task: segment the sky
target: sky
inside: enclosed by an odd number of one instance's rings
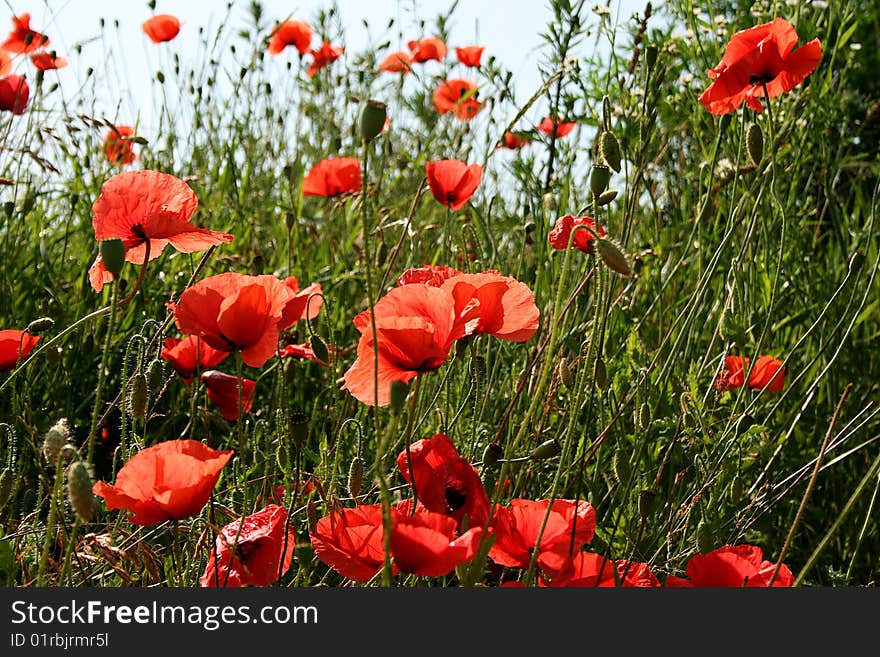
[[[173,52],[183,59],[199,57],[197,31],[202,25],[210,32],[217,29],[226,17],[244,27],[248,22],[249,0],[234,0],[230,13],[224,0],[186,0],[182,2],[157,1],[155,12],[150,10],[146,1],[118,0],[2,0],[5,11],[0,11],[0,36],[4,35],[4,25],[11,29],[11,16],[30,12],[32,28],[50,35],[52,49],[72,63],[66,68],[46,75],[57,75],[62,89],[76,89],[83,83],[88,68],[103,71],[106,58],[113,57],[116,79],[107,81],[107,94],[131,95],[129,112],[139,112],[141,125],[150,123],[151,104],[147,82]],[[484,58],[492,55],[513,73],[517,95],[526,98],[540,86],[537,49],[542,43],[540,33],[553,16],[545,0],[468,0],[458,4],[450,22],[449,46],[475,44],[486,46]],[[405,47],[405,39],[428,35],[435,16],[449,10],[452,0],[336,0],[345,33],[345,44],[348,52],[357,52],[368,44],[371,34],[373,44],[389,36],[393,39],[388,50]],[[312,22],[318,11],[330,7],[330,0],[262,0],[265,22],[293,18]],[[154,13],[172,13],[182,21],[181,33],[172,42],[154,45],[142,31],[141,24]],[[644,8],[645,0],[604,0],[610,9],[610,22],[625,22]],[[425,33],[420,35],[419,18],[427,21]],[[105,39],[101,38],[100,17],[105,19]],[[389,18],[396,18],[396,27],[387,31]],[[405,36],[396,44],[398,31]],[[587,7],[597,6],[600,2],[588,2]],[[78,43],[81,47],[80,53],[74,51]]]

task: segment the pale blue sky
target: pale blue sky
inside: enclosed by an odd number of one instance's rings
[[[32,28],[48,33],[58,54],[72,60],[69,67],[46,75],[56,75],[65,90],[76,89],[82,83],[88,66],[100,71],[106,70],[104,59],[114,57],[114,70],[119,72],[107,80],[107,96],[132,96],[121,113],[140,112],[141,125],[149,125],[152,108],[148,81],[171,53],[178,53],[182,59],[199,57],[197,33],[199,25],[215,31],[227,14],[226,2],[218,0],[157,1],[156,13],[173,13],[184,23],[177,39],[165,44],[153,44],[142,32],[140,24],[152,14],[145,1],[115,0],[4,0],[6,11],[0,13],[0,37],[12,28],[11,15],[30,11]],[[451,22],[449,46],[477,43],[486,47],[484,58],[493,55],[513,74],[517,95],[526,98],[540,85],[537,48],[542,44],[540,34],[551,18],[550,6],[542,0],[470,0],[459,3]],[[418,19],[426,20],[429,29],[438,13],[447,11],[452,0],[338,0],[337,4],[345,31],[347,52],[355,53],[367,45],[369,35],[362,22],[368,18],[373,42],[388,36],[395,37],[399,29],[405,36],[400,44],[392,42],[392,48],[405,46],[405,39],[419,36]],[[262,0],[266,22],[291,17],[311,22],[319,9],[329,7],[328,0]],[[611,22],[627,22],[632,14],[644,8],[645,0],[611,0]],[[236,0],[229,18],[235,26],[247,24],[248,0]],[[106,22],[107,44],[100,39],[99,20],[102,16]],[[107,98],[102,110],[112,116],[115,98]],[[397,19],[395,28],[386,33],[388,19]],[[82,43],[82,53],[77,57],[73,46]],[[113,20],[119,20],[119,31],[113,28]]]

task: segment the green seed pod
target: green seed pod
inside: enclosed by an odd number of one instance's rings
[[[326,344],[321,337],[316,334],[312,334],[309,339],[310,346],[316,357],[317,358],[325,363],[329,363],[330,359],[329,350]]]
[[[362,489],[365,461],[359,457],[355,457],[351,462],[349,467],[347,487],[352,497],[357,499]]]
[[[54,326],[54,319],[47,317],[43,317],[34,320],[27,326],[26,331],[29,333],[39,333],[47,330]]]
[[[651,44],[646,47],[645,56],[646,66],[648,71],[652,70],[656,64],[658,58],[659,52],[659,47],[653,44]]]
[[[629,259],[623,248],[616,240],[605,238],[600,238],[595,241],[597,250],[601,260],[608,268],[624,277],[629,277],[632,273],[632,269],[629,263]]]
[[[165,375],[163,363],[160,359],[156,359],[151,362],[147,368],[146,373],[147,382],[149,390],[153,393],[158,392],[164,380]]]
[[[619,484],[627,484],[632,473],[632,469],[629,462],[629,454],[624,450],[619,448],[613,453],[612,464],[612,471]]]
[[[146,376],[141,373],[136,373],[130,378],[128,396],[129,410],[132,416],[136,418],[143,418],[146,413],[146,409],[148,401],[148,388]]]
[[[493,441],[493,442],[488,443],[483,452],[482,459],[483,467],[487,468],[496,465],[503,455],[503,447],[498,443]]]
[[[380,101],[372,100],[366,100],[361,105],[358,120],[358,125],[361,137],[363,141],[368,143],[381,133],[384,127],[387,116],[386,105]]]
[[[605,131],[601,134],[599,152],[601,157],[610,168],[619,173],[621,168],[621,153],[620,144],[615,134],[611,131]]]
[[[4,508],[12,497],[14,493],[15,482],[12,470],[10,467],[6,467],[0,474],[0,508]]]
[[[125,252],[125,248],[121,239],[116,238],[100,242],[99,249],[104,268],[112,274],[114,278],[118,278],[124,264]]]
[[[753,123],[748,127],[746,142],[748,155],[752,163],[756,166],[760,163],[763,157],[764,142],[762,129],[758,123]]]
[[[297,450],[301,449],[308,437],[309,431],[309,416],[301,412],[293,412],[290,416],[289,428],[291,440]]]
[[[69,465],[66,471],[68,500],[72,508],[83,522],[91,522],[94,516],[94,505],[95,499],[92,492],[93,482],[89,468],[84,461],[75,461]]]
[[[610,182],[611,176],[611,170],[607,165],[599,164],[593,164],[591,168],[590,181],[591,192],[595,197],[599,197],[607,188]]]
[[[697,547],[701,555],[702,554],[706,554],[712,551],[716,546],[716,541],[713,530],[705,520],[701,520],[698,525],[696,535]]]
[[[643,520],[647,520],[650,515],[652,515],[656,507],[657,501],[657,492],[650,489],[645,489],[640,491],[638,497],[638,511],[640,516]]]
[[[616,198],[618,194],[618,190],[610,189],[603,192],[596,200],[596,205],[599,207],[606,205],[610,203]]]
[[[561,447],[555,439],[546,441],[535,447],[530,456],[531,459],[536,460],[551,458],[557,456],[561,451]]]
[[[66,419],[62,418],[51,427],[44,436],[41,450],[47,463],[54,466],[57,462],[63,448],[69,439],[69,429]]]
[[[402,381],[397,380],[392,382],[390,388],[391,408],[396,411],[400,410],[404,407],[409,388],[408,384]]]

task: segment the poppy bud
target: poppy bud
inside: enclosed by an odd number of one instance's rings
[[[648,428],[651,419],[650,414],[650,405],[646,402],[642,404],[642,405],[639,411],[638,420],[638,424],[640,429],[645,430]]]
[[[306,508],[307,522],[310,535],[316,532],[318,520],[317,515],[317,509],[314,501],[310,498],[307,503]]]
[[[561,447],[555,438],[542,443],[536,447],[535,447],[530,456],[531,459],[536,460],[551,458],[557,456],[561,451]]]
[[[764,141],[761,126],[753,122],[748,128],[746,142],[748,155],[753,164],[757,166],[761,162],[763,155]]]
[[[330,357],[328,347],[321,337],[316,334],[312,334],[309,339],[311,349],[314,353],[316,358],[326,363],[329,363]]]
[[[368,143],[381,133],[387,117],[386,104],[375,100],[366,100],[361,104],[358,122],[361,137],[364,142]]]
[[[863,265],[865,260],[864,254],[859,252],[855,252],[851,258],[849,264],[849,270],[851,274],[855,274],[859,272]]]
[[[124,263],[125,255],[125,248],[121,239],[116,238],[108,240],[105,240],[100,243],[99,249],[104,268],[112,274],[114,278],[118,278]]]
[[[755,420],[751,415],[747,413],[743,413],[737,421],[735,431],[737,436],[739,436],[746,432],[747,430],[755,424]]]
[[[646,64],[648,71],[651,71],[655,65],[657,61],[659,53],[659,47],[653,44],[651,44],[646,47],[645,58],[646,56]]]
[[[409,386],[403,381],[396,380],[391,382],[390,391],[390,405],[393,410],[398,411],[404,406],[408,392]]]
[[[542,200],[542,206],[546,211],[551,212],[555,211],[558,205],[556,195],[551,192],[548,192],[543,195]]]
[[[146,376],[141,373],[137,373],[130,378],[129,387],[129,409],[132,416],[136,418],[142,418],[145,416],[148,399],[148,389]]]
[[[737,504],[742,500],[743,492],[743,483],[742,478],[738,473],[732,481],[730,491],[730,498],[732,503]]]
[[[503,455],[503,449],[499,443],[493,441],[493,442],[488,443],[483,452],[482,459],[482,463],[484,467],[491,467],[498,463],[498,462]]]
[[[705,520],[701,520],[697,528],[696,538],[698,551],[702,554],[706,554],[713,551],[715,549],[716,541],[714,535],[714,533],[709,525]]]
[[[655,509],[657,500],[657,495],[656,491],[649,489],[640,490],[638,497],[638,511],[641,518],[645,520],[652,514]]]
[[[159,82],[160,84],[164,84],[165,76],[164,78],[164,73],[160,70],[158,70],[156,74],[156,78]]]
[[[621,162],[621,155],[620,144],[615,134],[611,131],[604,131],[601,136],[600,141],[600,146],[599,151],[600,155],[607,165],[616,172],[620,172]]]
[[[593,164],[591,168],[590,181],[590,186],[592,193],[595,197],[599,197],[607,188],[611,178],[611,170],[607,165],[597,164]]]
[[[49,317],[43,317],[34,320],[27,326],[26,331],[29,333],[39,333],[50,329],[54,324],[54,320]]]
[[[6,467],[0,474],[0,508],[5,508],[12,496],[14,491],[14,485],[15,483],[11,467]]]
[[[623,449],[617,449],[614,453],[612,460],[612,471],[619,484],[625,484],[629,479],[632,473],[632,469],[629,464],[628,455]]]
[[[149,390],[154,393],[158,392],[164,380],[165,373],[163,364],[160,359],[156,359],[151,362],[147,368],[146,373],[147,382]]]
[[[84,461],[74,461],[66,470],[68,500],[72,508],[83,522],[89,522],[93,519],[95,499],[92,492],[93,482],[89,468]]]
[[[361,492],[363,480],[365,462],[361,457],[356,457],[351,461],[349,469],[347,487],[352,497],[356,500]]]
[[[290,424],[289,426],[290,436],[297,450],[301,449],[307,438],[309,433],[309,416],[301,412],[295,412],[290,415]]]
[[[611,189],[603,192],[596,200],[596,206],[603,206],[608,204],[614,200],[618,196],[618,191]]]
[[[616,240],[605,238],[598,238],[596,241],[596,248],[602,261],[608,268],[625,277],[631,276],[632,272],[628,257],[623,249]]]
[[[47,462],[52,465],[56,464],[62,449],[69,439],[69,430],[66,419],[62,418],[51,427],[44,436],[41,450]]]
[[[383,240],[378,243],[375,259],[375,264],[377,269],[381,268],[385,263],[387,256],[388,248],[387,243]]]
[[[568,359],[564,357],[560,359],[557,368],[557,372],[562,383],[566,388],[571,388],[575,381],[575,377]]]
[[[600,355],[595,362],[593,375],[596,383],[599,388],[605,388],[607,384],[607,371],[604,362],[604,360]]]

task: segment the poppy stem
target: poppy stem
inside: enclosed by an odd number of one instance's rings
[[[145,249],[144,260],[134,286],[130,294],[122,300],[117,303],[118,307],[126,304],[132,300],[141,286],[145,276],[150,256],[151,246],[150,240],[145,240]]]
[[[114,285],[111,291],[111,298],[109,308],[109,315],[100,365],[98,375],[98,380],[95,391],[95,400],[93,406],[89,432],[87,440],[87,461],[94,464],[94,447],[100,416],[101,401],[106,377],[107,364],[109,359],[111,344],[116,322],[118,305],[116,299],[118,287]]]
[[[410,483],[413,493],[413,503],[410,515],[414,516],[418,502],[418,495],[411,455],[410,446],[412,439],[413,420],[417,410],[417,406],[420,389],[421,374],[418,374],[415,379],[414,388],[410,401],[407,423],[407,430],[405,444],[405,450]]]

